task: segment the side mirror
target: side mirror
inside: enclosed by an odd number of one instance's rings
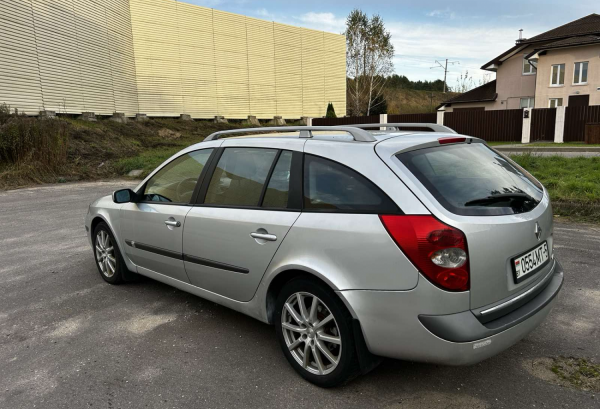
[[[114,203],[121,204],[125,203],[134,202],[136,201],[137,197],[136,193],[134,192],[130,189],[123,189],[113,192],[112,197]]]

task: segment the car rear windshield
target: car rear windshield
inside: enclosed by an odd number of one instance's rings
[[[511,160],[481,143],[442,146],[422,149],[398,154],[397,158],[401,161],[447,210],[456,214],[463,215],[485,216],[513,214],[527,212],[536,207],[543,197],[543,188],[531,175]]]

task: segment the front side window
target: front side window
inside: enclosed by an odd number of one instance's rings
[[[563,106],[563,98],[550,98],[549,101],[549,106],[550,108],[554,108],[558,107]]]
[[[534,108],[535,100],[534,98],[521,98],[520,101],[520,108]]]
[[[542,200],[543,188],[533,177],[509,159],[480,143],[451,145],[421,149],[400,154],[396,156],[438,201],[443,206],[449,211],[459,215],[486,216],[522,213],[532,210]]]
[[[588,70],[588,62],[576,62],[574,66],[574,75],[573,84],[586,84],[587,82]]]
[[[210,182],[204,203],[210,205],[257,207],[259,203],[260,197],[270,169],[278,151],[274,149],[252,148],[226,148],[219,160]]]
[[[197,151],[188,153],[177,158],[172,161],[150,178],[145,187],[143,201],[179,203],[186,204],[190,202],[199,177],[211,154],[214,149],[204,149]]]
[[[564,85],[565,71],[565,64],[557,64],[551,66],[551,86],[557,86]]]
[[[524,56],[523,59],[523,68],[522,73],[525,75],[529,75],[534,74],[536,73],[536,69]]]
[[[306,154],[304,162],[304,209],[310,211],[328,211],[351,212],[380,213],[398,213],[398,208],[387,195],[365,177],[343,165],[323,158]]]

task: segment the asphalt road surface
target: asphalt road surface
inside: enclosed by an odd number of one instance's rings
[[[588,158],[593,157],[600,157],[600,152],[543,152],[535,151],[530,153],[532,154],[530,155],[537,156],[549,157],[554,156],[560,156],[569,158],[584,157]],[[509,155],[521,155],[525,153],[521,151],[504,151],[503,149],[502,153]]]
[[[0,408],[270,408],[318,407],[323,408],[380,408],[600,408],[600,395],[559,386],[532,371],[532,360],[545,357],[572,356],[600,360],[600,227],[557,223],[555,229],[556,253],[565,270],[565,283],[558,303],[548,319],[524,340],[498,356],[471,367],[446,367],[388,360],[372,372],[339,389],[320,389],[299,378],[282,355],[273,328],[243,315],[149,279],[121,286],[106,285],[97,271],[83,228],[84,215],[91,200],[132,182],[103,182],[59,185],[0,193]]]

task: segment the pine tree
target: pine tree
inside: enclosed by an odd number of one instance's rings
[[[333,105],[331,102],[329,102],[327,107],[326,114],[326,118],[337,118]]]

